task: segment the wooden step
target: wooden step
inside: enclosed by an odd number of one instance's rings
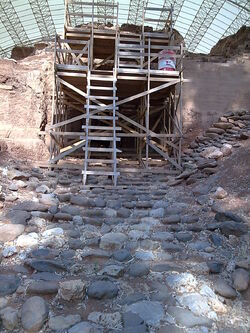
[[[118,97],[108,96],[103,96],[91,95],[88,97],[93,99],[108,100],[118,100]]]
[[[88,136],[88,140],[91,141],[114,141],[114,139],[113,137],[109,136],[90,136],[92,135]],[[86,136],[81,136],[81,139],[86,139]],[[122,138],[116,138],[115,140],[118,141],[122,140],[120,139]]]
[[[90,163],[100,163],[113,164],[114,162],[114,160],[112,159],[87,159],[87,162]]]
[[[87,106],[89,105],[84,105],[84,108],[88,108],[87,107],[90,109],[97,110],[101,108],[103,108],[99,111],[109,110],[113,110],[113,106],[108,106],[110,105],[105,106],[95,105],[91,105]],[[119,110],[119,107],[115,107],[115,110]]]
[[[134,38],[124,37],[120,37],[120,41],[122,42],[126,41],[124,42],[128,41],[129,42],[139,43],[142,41],[138,38]]]
[[[116,80],[113,76],[97,75],[91,74],[90,77],[91,80],[94,81],[116,81]]]
[[[82,170],[82,174],[91,175],[105,175],[118,176],[121,174],[118,172],[109,171],[95,170],[89,170],[85,172],[83,171]]]
[[[129,44],[125,44],[119,43],[121,44],[118,44],[119,49],[125,49],[127,50],[131,48],[131,49],[139,51],[142,50],[144,50],[145,46],[145,45]]]
[[[105,126],[96,126],[88,125],[90,126],[82,125],[82,129],[84,129],[88,128],[90,130],[105,130],[109,131],[107,130],[113,130],[111,131],[115,130],[120,131],[121,129],[121,127]]]
[[[115,87],[110,87],[96,86],[87,86],[88,89],[95,90],[99,90],[110,91],[117,90],[117,88]]]
[[[141,68],[141,65],[133,64],[121,63],[120,61],[119,65],[119,69],[120,67],[131,68]]]
[[[118,53],[118,57],[121,58],[126,59],[124,58],[129,59],[134,59],[132,60],[137,59],[139,59],[145,56],[147,54],[144,54],[144,53],[140,55],[141,54],[135,55],[128,55],[130,54],[124,55],[126,54],[123,54],[127,52],[122,52],[122,54],[120,53]]]
[[[117,149],[114,150],[113,148],[99,147],[82,147],[83,152],[84,151],[86,150],[90,152],[114,152],[121,153],[121,150]]]
[[[91,115],[91,113],[89,119],[105,120],[113,120],[113,116],[105,116]],[[115,120],[118,120],[118,118],[116,115]]]

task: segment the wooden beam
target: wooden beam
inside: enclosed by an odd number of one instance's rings
[[[165,152],[164,152],[149,141],[148,144],[148,145],[162,156],[167,160],[179,170],[182,171],[182,167],[177,164],[174,160],[175,159],[170,158],[168,154]]]
[[[61,153],[55,157],[50,160],[50,164],[56,163],[58,161],[64,157],[70,154],[80,148],[85,144],[85,140],[82,140],[78,142],[73,144],[73,145],[68,147],[69,149]]]

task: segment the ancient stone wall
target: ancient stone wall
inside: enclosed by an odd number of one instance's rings
[[[0,130],[0,141],[2,150],[6,149],[10,152],[32,159],[42,159],[48,157],[48,150],[45,143],[39,136],[39,131],[44,129],[48,121],[51,114],[51,96],[53,79],[52,62],[52,56],[44,53],[38,55],[32,56],[17,62],[13,60],[0,60]]]
[[[220,116],[226,112],[232,110],[249,109],[250,101],[249,85],[250,69],[250,57],[245,58],[241,57],[227,62],[221,60],[218,62],[206,61],[198,58],[190,59],[186,58],[184,64],[184,77],[191,81],[183,85],[183,101],[184,129],[188,138],[192,140],[195,136],[199,135],[213,123]]]

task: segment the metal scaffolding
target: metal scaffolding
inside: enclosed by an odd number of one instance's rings
[[[154,0],[125,0],[121,4],[121,15],[118,19],[119,26],[123,23],[141,25],[143,20],[143,15],[149,16],[152,22],[148,24],[159,30],[163,28],[168,14],[165,9],[172,5],[174,9],[172,18],[173,22],[173,27],[178,30],[183,34],[188,50],[194,52],[204,49],[208,51],[220,38],[236,33],[239,28],[243,25],[250,25],[249,13],[250,9],[250,4],[249,0],[203,0],[196,1],[192,0],[161,0],[158,2]],[[5,29],[0,29],[0,56],[10,55],[10,50],[16,45],[30,45],[30,41],[34,39],[39,40],[39,35],[41,40],[45,38],[50,38],[54,36],[57,28],[61,30],[63,25],[64,11],[64,0],[22,0],[22,4],[17,0],[0,0],[0,19]],[[106,24],[109,23],[113,24],[113,6],[114,0],[94,0],[96,7],[96,12],[99,16],[97,22]],[[87,14],[87,2],[74,0],[70,0],[68,4],[70,11],[73,12],[71,25],[75,27],[89,22],[89,18],[83,18],[80,13],[84,12]],[[157,13],[150,13],[145,9],[148,7],[156,6],[162,10]],[[32,28],[32,23],[35,19],[37,27]],[[36,30],[36,36],[33,36],[33,30]],[[30,19],[30,24],[25,23]],[[23,11],[22,7],[28,8]],[[143,14],[143,7],[146,12]]]
[[[232,3],[239,8],[240,8],[240,10],[238,14],[230,25],[224,33],[222,37],[224,37],[234,33],[239,30],[241,26],[245,25],[249,26],[250,24],[250,14],[249,16],[250,10],[250,4],[249,0],[245,0],[241,1],[229,1]]]
[[[149,0],[130,0],[129,6],[127,23],[129,24],[133,24],[138,25],[142,24],[143,18],[143,8],[147,8],[148,4],[149,4]],[[146,10],[145,11],[146,13]]]
[[[56,31],[52,16],[51,15],[50,9],[47,0],[29,0],[29,3],[31,7],[33,14],[35,18],[42,37],[43,38],[51,37],[55,36]]]
[[[172,4],[173,8],[173,24],[175,24],[185,0],[176,0],[170,1],[172,0],[165,0],[164,2],[163,9],[159,18],[159,21],[157,25],[157,29],[161,29],[164,27],[164,23],[160,21],[168,19],[167,18],[167,13],[165,10],[165,8],[167,8],[171,6]]]
[[[101,16],[98,20],[98,22],[106,24],[110,23],[113,24],[113,19],[107,19],[107,17],[113,17],[114,15],[114,9],[113,4],[114,6],[114,0],[98,0],[97,3],[97,14]]]
[[[23,45],[30,41],[29,40],[29,39],[22,24],[16,11],[11,1],[7,0],[1,0],[0,3],[0,19],[14,43],[14,45]]]
[[[195,16],[192,23],[189,28],[184,38],[185,40],[186,46],[188,47],[189,51],[194,52],[196,48],[199,44],[202,39],[216,17],[220,10],[223,6],[225,2],[225,0],[213,0],[215,1],[207,0],[203,0],[200,7]]]

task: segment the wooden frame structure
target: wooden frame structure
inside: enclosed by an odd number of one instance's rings
[[[175,43],[174,34],[172,28],[172,8],[165,9],[169,14],[162,31],[154,32],[149,30],[146,24],[151,22],[155,19],[145,17],[144,13],[151,11],[160,13],[162,8],[146,7],[143,11],[143,22],[140,33],[136,32],[123,31],[118,25],[118,19],[119,9],[118,4],[102,4],[112,8],[113,15],[100,15],[100,3],[67,0],[65,6],[65,21],[63,38],[56,36],[54,56],[55,66],[55,78],[52,121],[49,132],[51,137],[50,152],[50,164],[54,164],[68,156],[79,156],[83,158],[83,181],[86,185],[88,175],[104,175],[111,176],[115,186],[122,167],[118,160],[130,156],[137,160],[140,168],[148,170],[152,168],[151,163],[155,156],[178,170],[181,170],[182,116],[181,104],[183,77],[182,61],[184,54],[184,47]],[[159,52],[163,50],[170,50],[177,63],[176,70],[172,71],[157,70]],[[73,27],[72,18],[76,16],[82,18],[83,25]],[[109,22],[111,27],[103,27],[97,20]],[[71,8],[78,5],[82,7],[82,11],[73,12]]]

